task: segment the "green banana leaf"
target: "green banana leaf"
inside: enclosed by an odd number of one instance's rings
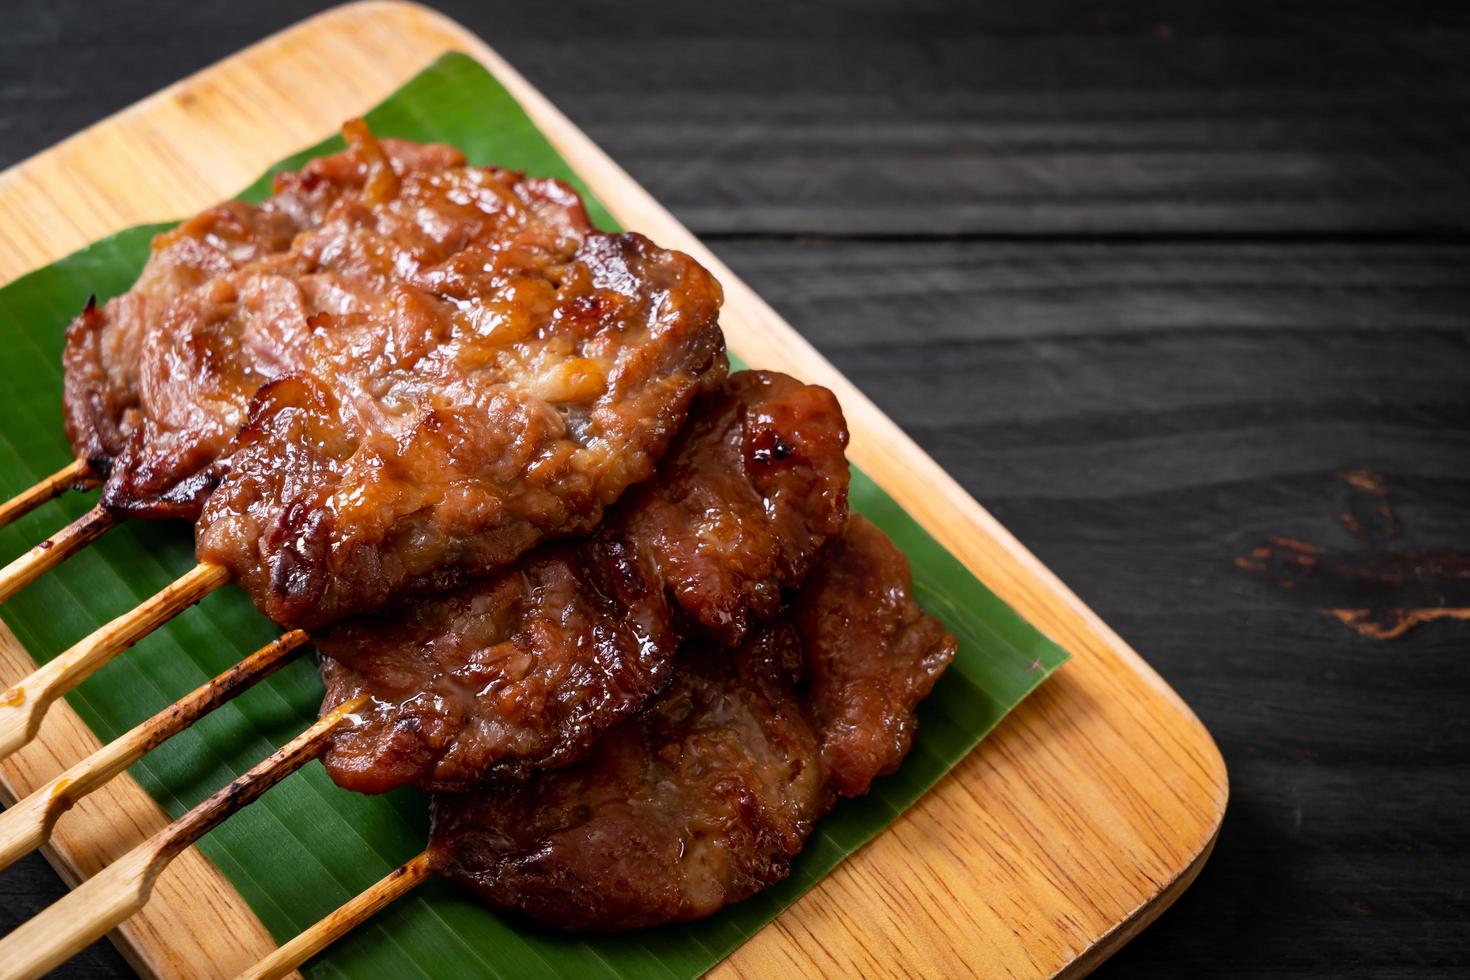
[[[608,937],[567,937],[498,916],[441,882],[427,884],[308,964],[312,977],[694,977],[744,942],[930,788],[1017,704],[1066,659],[1066,654],[990,593],[865,475],[854,473],[853,502],[893,537],[912,561],[920,599],[961,641],[955,662],[922,710],[919,738],[900,772],[877,783],[871,795],[842,803],[820,827],[786,882],[701,923]],[[299,931],[422,849],[427,835],[426,798],[411,790],[370,798],[339,790],[312,764],[208,835],[200,845],[280,941]],[[93,292],[102,299],[128,289],[146,258],[149,240],[163,225],[127,230],[0,288],[0,500],[70,461],[59,413],[63,328]],[[99,738],[110,740],[219,672],[277,633],[236,588],[225,588],[182,615],[81,685],[68,699]],[[0,614],[34,656],[45,659],[153,593],[193,565],[192,535],[185,525],[133,523],[118,528],[1,607]],[[587,191],[514,100],[485,69],[463,54],[446,54],[367,116],[377,135],[454,143],[476,163],[493,163],[568,180]],[[146,756],[130,772],[172,815],[180,814],[298,732],[313,718],[322,692],[308,655]],[[72,493],[0,532],[0,560],[7,560],[88,508],[91,498]],[[335,137],[278,165],[279,169],[341,146]],[[268,174],[241,196],[256,201],[269,192]],[[608,229],[616,222],[589,196],[593,219]]]

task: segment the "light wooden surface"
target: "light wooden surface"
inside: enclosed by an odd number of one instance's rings
[[[465,50],[496,73],[621,222],[700,259],[722,280],[728,301],[722,319],[731,348],[753,365],[783,369],[837,391],[853,429],[850,456],[1004,599],[1071,651],[1075,658],[920,803],[713,972],[721,976],[768,976],[781,971],[808,974],[1036,976],[1086,972],[1160,911],[1192,880],[1212,845],[1229,792],[1221,756],[1190,711],[1140,658],[707,250],[481,42],[442,16],[409,4],[367,3],[337,9],[263,42],[0,175],[0,276],[9,278],[129,224],[184,215],[243,187],[271,162],[330,133],[342,120],[374,104],[447,48]],[[148,906],[114,936],[143,972],[166,976],[231,975],[271,946],[258,922],[217,873],[190,849],[163,874]],[[162,823],[161,811],[125,776],[84,803],[59,826],[52,860],[70,877],[88,874]],[[97,746],[68,707],[58,704],[35,743],[0,769],[7,795],[35,786]],[[0,678],[10,682],[32,667],[11,636],[0,636]]]

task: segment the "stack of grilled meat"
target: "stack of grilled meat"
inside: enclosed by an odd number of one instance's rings
[[[496,905],[566,928],[612,930],[701,917],[779,880],[836,797],[858,795],[900,763],[914,738],[915,710],[954,655],[955,641],[913,601],[907,562],[880,530],[847,510],[846,424],[833,394],[774,371],[728,372],[718,317],[721,287],[696,261],[639,236],[598,231],[567,184],[471,165],[453,148],[376,139],[360,121],[344,128],[348,149],[280,176],[263,204],[223,203],[161,236],[134,289],[78,316],[67,335],[65,423],[73,447],[104,481],[102,504],[117,516],[192,520],[199,560],[225,566],[264,614],[283,626],[312,629],[326,689],[323,711],[366,691],[373,707],[337,735],[323,761],[339,785],[368,794],[410,784],[432,791],[435,868]]]

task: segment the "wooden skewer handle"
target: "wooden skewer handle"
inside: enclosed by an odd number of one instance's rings
[[[44,503],[74,488],[78,489],[95,484],[90,468],[85,461],[78,460],[45,478],[0,505],[0,527],[4,527]]]
[[[193,724],[196,720],[281,667],[292,653],[308,639],[299,629],[285,634],[60,774],[0,814],[0,871],[45,842],[59,817],[87,795],[167,739]]]
[[[367,702],[366,695],[359,695],[338,706],[272,755],[6,936],[0,943],[0,980],[27,980],[42,976],[100,937],[146,903],[158,875],[175,856],[229,816],[319,754],[336,725]]]
[[[108,513],[99,506],[93,508],[55,534],[39,543],[5,566],[0,569],[0,602],[4,602],[36,578],[100,536],[113,525],[114,521]]]
[[[425,851],[398,868],[283,945],[239,976],[236,980],[275,980],[286,975],[349,931],[369,919],[398,898],[410,891],[430,875],[429,853]]]
[[[123,651],[182,610],[195,603],[228,580],[228,573],[220,566],[200,564],[132,610],[106,624],[0,695],[0,760],[18,750],[34,737],[49,707],[54,701]]]

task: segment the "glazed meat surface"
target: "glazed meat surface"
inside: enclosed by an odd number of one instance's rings
[[[435,796],[433,807],[432,858],[442,875],[469,887],[494,908],[520,908],[537,920],[563,929],[611,931],[703,917],[782,878],[831,800],[817,737],[782,665],[782,630],[758,632],[737,655],[712,647],[684,652],[673,687],[645,713],[605,735],[585,763],[524,778],[496,777],[472,794]]]
[[[703,642],[681,651],[672,687],[645,711],[608,732],[585,760],[564,769],[527,773],[496,773],[474,793],[435,796],[431,850],[436,869],[499,908],[515,908],[544,923],[570,930],[618,930],[699,918],[787,877],[792,860],[837,795],[866,791],[874,775],[895,769],[912,743],[913,710],[954,655],[955,640],[914,604],[907,564],[887,537],[856,516],[843,539],[825,555],[787,616],[753,630],[735,656]]]
[[[222,481],[207,499],[195,529],[198,558],[227,568],[264,613],[281,625],[308,628],[495,572],[543,539],[586,533],[629,485],[648,478],[699,391],[718,383],[725,371],[719,285],[699,264],[635,234],[610,235],[591,230],[578,197],[565,186],[478,167],[399,174],[384,161],[370,176],[361,195],[341,199],[320,226],[297,236],[290,253],[310,275],[272,280],[266,305],[278,333],[303,338],[292,369],[260,386],[218,468]]]
[[[846,427],[836,400],[828,391],[772,372],[740,372],[695,402],[690,419],[651,480],[628,491],[589,538],[537,547],[504,572],[451,592],[329,627],[315,634],[327,690],[324,711],[365,689],[374,699],[359,725],[338,735],[324,760],[333,779],[349,789],[377,793],[409,782],[433,790],[465,789],[498,763],[562,766],[580,757],[603,731],[636,710],[667,685],[681,636],[699,630],[730,646],[740,641],[749,623],[775,614],[782,590],[798,587],[824,543],[840,534],[847,519]]]
[[[198,558],[228,567],[263,612],[285,626],[313,626],[499,569],[542,539],[585,532],[629,485],[648,477],[699,390],[717,382],[725,371],[718,285],[695,261],[635,236],[593,230],[577,193],[562,183],[467,165],[452,148],[376,141],[359,121],[344,128],[350,149],[278,178],[275,196],[258,208],[232,201],[159,238],[146,269],[130,293],[84,312],[67,332],[66,428],[76,453],[107,475],[101,502],[117,515],[198,519]]]
[[[360,196],[372,173],[371,155],[401,174],[438,172],[464,166],[462,154],[450,147],[386,140],[379,146],[361,129],[349,131],[356,148],[309,162],[301,171],[278,174],[272,197],[257,206],[233,200],[207,210],[154,239],[151,255],[133,289],[99,307],[91,303],[68,329],[63,357],[65,430],[75,455],[107,477],[102,502],[115,512],[134,516],[193,518],[211,483],[203,474],[239,428],[251,398],[266,379],[298,366],[305,329],[279,313],[294,300],[292,283],[301,279],[302,263],[289,252],[296,236],[321,224],[343,198]]]
[[[830,548],[795,602],[791,614],[803,643],[810,686],[807,696],[813,717],[821,733],[822,751],[832,783],[841,796],[866,794],[874,778],[893,772],[908,752],[918,723],[914,711],[953,659],[957,643],[936,619],[924,613],[912,596],[912,579],[907,561],[882,531],[864,519],[853,518],[844,536]]]
[[[725,646],[737,646],[751,622],[771,618],[780,608],[783,590],[799,585],[813,556],[828,540],[840,535],[846,522],[849,469],[844,453],[849,433],[833,393],[774,372],[747,371],[736,374],[717,396],[705,399],[681,436],[681,449],[660,468],[658,479],[635,489],[627,514],[630,536],[646,543],[684,613]]]

